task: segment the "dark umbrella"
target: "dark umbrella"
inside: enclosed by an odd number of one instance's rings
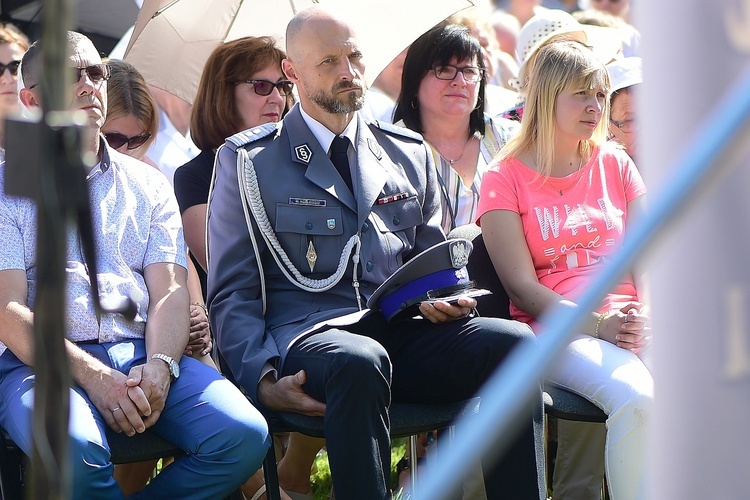
[[[127,30],[134,24],[140,9],[134,0],[71,0],[72,16],[72,29],[88,36],[100,51],[107,53],[112,49]],[[28,35],[31,40],[36,40],[41,36],[42,0],[0,0],[0,21],[13,23]]]

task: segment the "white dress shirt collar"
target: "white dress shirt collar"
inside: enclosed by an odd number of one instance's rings
[[[300,102],[300,111],[303,119],[323,149],[327,153],[336,134],[332,132],[325,126],[307,114]],[[340,135],[346,137],[350,140],[351,146],[356,152],[356,142],[358,122],[355,114],[353,118],[344,130]]]

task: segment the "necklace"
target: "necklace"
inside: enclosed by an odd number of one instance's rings
[[[583,159],[583,155],[580,151],[579,154],[579,164],[577,168],[573,173],[579,172],[582,166]],[[560,196],[563,196],[563,190],[560,188],[558,188],[558,193],[559,191]],[[574,165],[571,161],[570,166]]]
[[[465,142],[462,149],[461,154],[456,158],[452,159],[443,154],[437,146],[434,146],[440,156],[448,162],[452,166],[457,162],[461,160],[465,153],[466,147],[471,140],[475,136],[471,135],[473,136],[468,137]]]

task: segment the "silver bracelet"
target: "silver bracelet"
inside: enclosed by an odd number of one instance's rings
[[[204,312],[207,318],[208,318],[208,310],[206,305],[202,303],[198,302],[194,302],[190,304],[201,308]]]

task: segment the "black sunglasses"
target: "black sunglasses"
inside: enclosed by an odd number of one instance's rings
[[[244,82],[252,85],[255,93],[261,96],[269,96],[275,87],[281,96],[286,96],[292,93],[294,85],[290,80],[282,80],[277,82],[273,82],[266,80],[261,80],[248,80]]]
[[[119,133],[104,133],[105,137],[109,145],[114,149],[118,149],[127,143],[127,149],[132,150],[137,148],[144,144],[151,136],[149,132],[131,137],[128,137]]]
[[[72,79],[74,83],[79,82],[84,71],[85,71],[91,81],[95,83],[98,83],[109,79],[110,75],[110,69],[107,64],[101,63],[82,68],[73,67],[71,69],[73,77]]]
[[[80,80],[84,71],[85,71],[91,81],[96,84],[100,83],[109,79],[110,75],[110,69],[107,64],[101,63],[82,68],[74,67],[70,68],[73,83],[78,83]],[[31,89],[35,88],[38,84],[38,82],[27,87]]]
[[[11,75],[16,76],[20,65],[21,61],[15,60],[7,64],[0,63],[0,76],[4,73],[7,68],[8,72],[9,70]]]

